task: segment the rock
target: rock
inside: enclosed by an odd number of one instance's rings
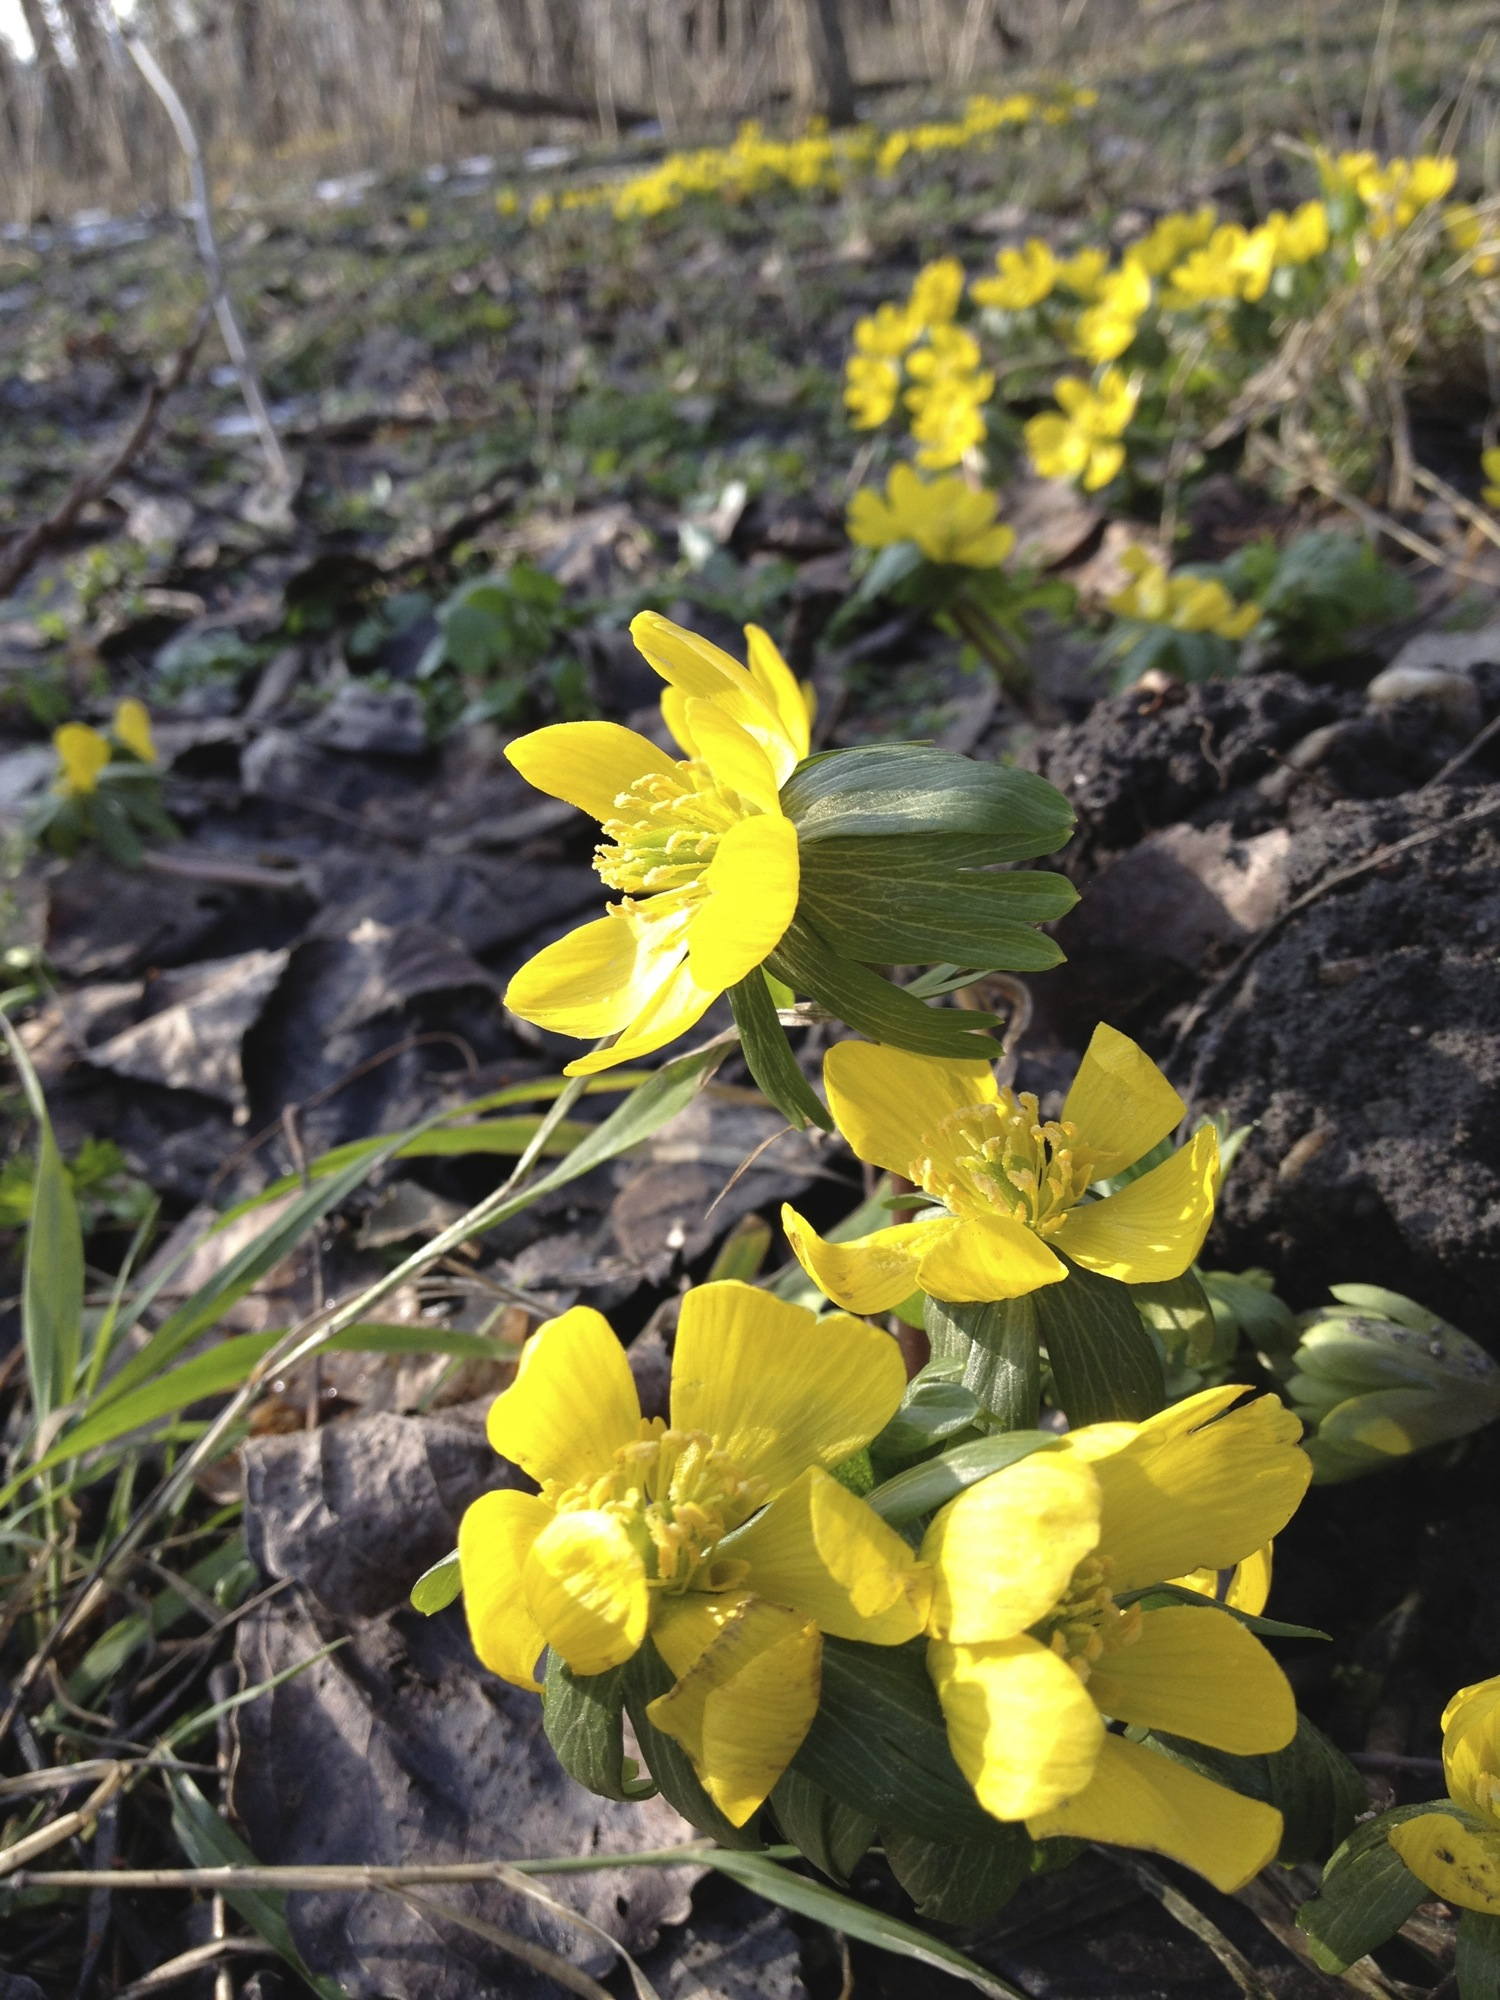
[[[1374,677],[1365,693],[1372,708],[1387,709],[1404,702],[1424,702],[1434,706],[1457,727],[1471,731],[1479,726],[1481,705],[1478,688],[1465,673],[1445,667],[1396,661]]]
[[[374,689],[359,681],[348,681],[339,687],[330,703],[310,724],[306,732],[313,742],[344,752],[410,757],[424,755],[428,748],[426,717],[420,697],[413,688]]]

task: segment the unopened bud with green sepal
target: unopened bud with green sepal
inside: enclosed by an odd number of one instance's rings
[[[1433,1312],[1399,1293],[1358,1283],[1331,1286],[1334,1303],[1302,1317],[1286,1394],[1311,1431],[1305,1443],[1320,1483],[1337,1482],[1388,1467],[1411,1453],[1462,1438],[1500,1417],[1500,1366],[1478,1343]]]

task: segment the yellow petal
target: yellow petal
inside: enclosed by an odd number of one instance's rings
[[[1062,1253],[1094,1272],[1129,1283],[1152,1283],[1181,1276],[1197,1257],[1212,1221],[1219,1176],[1218,1140],[1213,1127],[1203,1126],[1188,1145],[1103,1200],[1083,1203],[1068,1211],[1052,1239]]]
[[[1091,1782],[1076,1796],[1026,1821],[1034,1839],[1065,1836],[1148,1849],[1186,1864],[1227,1894],[1241,1888],[1273,1860],[1281,1839],[1282,1817],[1274,1808],[1231,1791],[1145,1746],[1111,1734],[1105,1738]]]
[[[1133,1643],[1106,1652],[1092,1668],[1088,1692],[1104,1712],[1117,1720],[1170,1732],[1239,1755],[1278,1750],[1291,1741],[1296,1729],[1295,1703],[1285,1675],[1259,1640],[1226,1611],[1178,1605],[1144,1611]]]
[[[691,918],[688,931],[688,964],[697,986],[717,992],[726,991],[761,963],[780,941],[793,917],[798,897],[799,858],[796,828],[776,811],[740,820],[725,832],[702,880],[706,894]]]
[[[600,821],[613,815],[614,803],[619,794],[645,775],[672,771],[673,760],[643,735],[605,720],[551,725],[513,740],[505,749],[506,757],[531,786],[574,806]]]
[[[870,1325],[839,1313],[817,1322],[812,1312],[737,1281],[721,1281],[694,1287],[683,1299],[673,1359],[670,1398],[672,1427],[706,1432],[747,1477],[767,1480],[772,1497],[811,1465],[834,1466],[858,1450],[890,1420],[905,1393],[906,1371],[896,1341]]]
[[[1390,1828],[1388,1843],[1415,1876],[1443,1900],[1457,1907],[1490,1915],[1500,1914],[1500,1831],[1481,1833],[1471,1830],[1453,1815],[1438,1811],[1417,1815]]]
[[[688,711],[691,698],[675,687],[669,686],[663,690],[660,703],[661,713],[669,732],[688,759],[696,758],[698,753],[692,734]]]
[[[931,1593],[931,1575],[914,1559],[910,1546],[869,1507],[825,1471],[812,1466],[746,1525],[720,1545],[723,1556],[750,1564],[748,1582],[757,1595],[791,1607],[834,1636],[888,1646],[905,1643],[925,1629]]]
[[[650,1603],[643,1558],[618,1516],[599,1510],[581,1510],[556,1515],[534,1539],[524,1565],[523,1586],[529,1611],[551,1647],[576,1674],[593,1675],[622,1664],[636,1653],[647,1631]]]
[[[569,1076],[594,1074],[662,1048],[694,1026],[719,995],[717,990],[700,987],[685,958],[651,994],[635,1017],[610,1047],[576,1059],[564,1066],[564,1074]]]
[[[1203,1567],[1168,1581],[1254,1617],[1263,1612],[1269,1597],[1273,1566],[1273,1545],[1268,1542],[1263,1548],[1248,1556],[1231,1569],[1220,1571]]]
[[[110,761],[110,748],[102,734],[87,725],[72,722],[61,725],[54,733],[53,744],[61,766],[60,787],[75,795],[89,794],[96,789],[98,775]]]
[[[647,1712],[652,1722],[686,1749],[705,1791],[733,1825],[743,1825],[764,1801],[801,1746],[816,1710],[820,1688],[821,1642],[816,1626],[788,1608],[750,1597],[724,1623],[713,1640],[671,1690],[651,1702]]]
[[[779,783],[797,759],[784,736],[775,708],[749,671],[719,647],[652,611],[633,618],[630,629],[635,645],[657,673],[688,696],[708,700],[743,729],[749,732],[766,752]]]
[[[764,812],[776,811],[779,781],[761,742],[719,705],[707,699],[688,696],[681,712],[687,733],[694,744],[694,755],[709,765],[716,783],[748,800]]]
[[[954,1758],[985,1810],[1002,1820],[1028,1819],[1087,1787],[1106,1737],[1102,1717],[1076,1675],[1061,1658],[1028,1636],[973,1648],[935,1640],[928,1648],[928,1668],[937,1689]]]
[[[1442,1719],[1444,1735],[1443,1756],[1449,1796],[1482,1817],[1500,1822],[1500,1676],[1461,1690],[1448,1705]]]
[[[488,1414],[487,1433],[492,1447],[540,1482],[567,1486],[599,1477],[610,1469],[616,1452],[640,1435],[639,1399],[624,1350],[605,1318],[591,1307],[577,1306],[542,1325],[524,1345],[515,1382],[496,1399]]]
[[[522,1583],[525,1563],[535,1539],[552,1518],[552,1510],[540,1496],[505,1490],[483,1494],[466,1510],[459,1524],[458,1547],[465,1613],[474,1650],[486,1668],[512,1684],[531,1691],[540,1691],[534,1669],[547,1639],[527,1606]]]
[[[810,747],[810,717],[807,697],[770,635],[756,624],[745,626],[748,671],[777,716],[788,749],[797,763],[806,757]],[[778,774],[783,781],[789,770]]]
[[[922,1255],[918,1274],[921,1287],[937,1298],[956,1302],[991,1301],[1019,1297],[1065,1277],[1066,1267],[1039,1236],[1021,1222],[997,1214],[992,1216],[965,1216],[953,1230],[936,1237]]]
[[[970,1486],[939,1512],[924,1536],[920,1557],[935,1570],[930,1629],[936,1637],[970,1645],[1014,1638],[1051,1612],[1064,1594],[1077,1564],[1095,1549],[1100,1532],[1100,1497],[1098,1483],[1087,1464],[1045,1448]]]
[[[1106,1179],[1138,1160],[1178,1125],[1185,1113],[1185,1103],[1157,1066],[1133,1040],[1102,1022],[1095,1029],[1063,1106],[1062,1119],[1077,1126],[1079,1144],[1087,1148],[1097,1163],[1097,1177]]]
[[[1218,1413],[1244,1388],[1230,1384],[1192,1396],[1138,1426],[1115,1424],[1087,1427],[1062,1439],[1061,1450],[1088,1459],[1103,1495],[1099,1552],[1111,1560],[1113,1589],[1119,1594],[1200,1568],[1227,1569],[1265,1545],[1293,1515],[1311,1477],[1311,1463],[1298,1446],[1301,1423],[1274,1395],[1262,1395],[1221,1417]]]
[[[835,1121],[858,1158],[912,1179],[913,1166],[928,1149],[922,1142],[950,1116],[976,1104],[995,1102],[998,1095],[991,1066],[982,1061],[946,1061],[875,1044],[853,1040],[836,1043],[824,1058],[824,1080]]]
[[[156,761],[156,753],[148,711],[143,703],[135,697],[127,697],[118,702],[113,721],[114,734],[123,746],[144,763],[153,765]]]
[[[618,905],[604,917],[576,929],[539,951],[512,976],[503,1000],[515,1015],[558,1033],[592,1040],[618,1032],[635,1020],[678,971],[685,952],[690,909],[674,911],[670,921],[644,921],[627,905]]]
[[[947,1214],[928,1211],[915,1221],[894,1224],[861,1237],[836,1243],[822,1238],[791,1205],[782,1205],[781,1222],[789,1244],[802,1267],[831,1301],[855,1313],[879,1313],[902,1303],[916,1288],[918,1266],[924,1249],[936,1235],[962,1226]]]

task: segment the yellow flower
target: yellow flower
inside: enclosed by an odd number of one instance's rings
[[[1172,212],[1160,218],[1148,234],[1130,246],[1128,257],[1153,277],[1162,277],[1189,252],[1207,242],[1217,224],[1217,212],[1209,203],[1192,212]]]
[[[1042,302],[1051,294],[1058,279],[1058,264],[1050,245],[1033,237],[1023,247],[1002,249],[996,255],[996,275],[975,280],[970,288],[972,297],[980,305],[1012,311],[1024,310]]]
[[[1451,191],[1457,175],[1457,160],[1451,157],[1421,156],[1414,159],[1393,158],[1382,168],[1371,162],[1353,176],[1355,189],[1366,206],[1370,231],[1377,239],[1408,227],[1423,209],[1444,199]]]
[[[912,541],[932,562],[990,569],[1002,563],[1014,547],[1015,531],[997,521],[998,501],[994,494],[973,488],[957,473],[925,482],[910,466],[897,464],[888,475],[885,498],[870,488],[856,493],[849,509],[848,526],[851,539],[862,546],[881,548],[899,541]]]
[[[964,268],[955,256],[931,261],[920,270],[911,288],[908,309],[920,327],[935,328],[945,326],[955,318],[962,295],[964,283]]]
[[[897,362],[883,356],[855,353],[846,361],[844,399],[855,428],[872,429],[886,422],[896,407],[901,375]]]
[[[883,1332],[841,1315],[825,1319],[733,1280],[702,1285],[684,1296],[674,1352],[669,1421],[643,1420],[626,1354],[602,1316],[581,1305],[544,1324],[524,1348],[516,1381],[491,1407],[487,1431],[492,1445],[538,1481],[541,1492],[491,1491],[468,1508],[459,1528],[459,1560],[470,1633],[483,1664],[514,1685],[535,1690],[538,1655],[549,1646],[576,1675],[596,1675],[629,1661],[649,1636],[678,1680],[649,1706],[651,1720],[686,1749],[710,1798],[737,1825],[760,1806],[800,1746],[818,1702],[822,1633],[886,1646],[906,1643],[924,1629],[931,1581],[901,1538],[827,1470],[866,1445],[898,1409],[906,1381],[898,1346]]]
[[[909,430],[918,447],[917,462],[925,470],[945,470],[958,464],[983,441],[988,431],[982,407],[994,390],[994,376],[986,373],[975,376],[942,376],[908,391],[905,399],[914,416]]]
[[[1108,253],[1098,246],[1085,246],[1068,259],[1059,262],[1056,271],[1057,284],[1083,301],[1090,301],[1095,298],[1108,267]]]
[[[1449,1796],[1459,1811],[1433,1809],[1391,1826],[1388,1842],[1413,1874],[1439,1897],[1458,1908],[1500,1915],[1500,1680],[1498,1676],[1460,1690],[1442,1715],[1444,1772]]]
[[[1308,200],[1287,216],[1277,212],[1268,218],[1268,227],[1274,227],[1277,237],[1277,264],[1298,265],[1306,263],[1327,251],[1330,238],[1328,211],[1324,201]]]
[[[156,763],[156,753],[148,711],[142,702],[132,696],[118,702],[113,719],[113,732],[118,741],[143,764]]]
[[[1500,257],[1494,250],[1481,250],[1480,245],[1494,234],[1493,223],[1488,224],[1478,210],[1468,203],[1454,203],[1444,211],[1443,224],[1449,244],[1456,253],[1470,257],[1470,266],[1477,277],[1491,277],[1500,267]]]
[[[1186,632],[1209,632],[1231,640],[1241,640],[1259,621],[1262,612],[1254,603],[1238,603],[1219,579],[1169,575],[1164,565],[1154,561],[1142,547],[1131,547],[1122,553],[1121,564],[1132,576],[1132,582],[1106,601],[1109,609],[1118,616],[1164,625]]]
[[[914,1218],[850,1241],[825,1242],[792,1207],[782,1208],[783,1227],[797,1259],[829,1298],[851,1311],[883,1312],[920,1290],[950,1302],[990,1301],[1020,1296],[1066,1277],[1064,1257],[1092,1271],[1133,1284],[1179,1277],[1198,1255],[1212,1217],[1219,1166],[1217,1136],[1206,1126],[1185,1147],[1102,1200],[1085,1199],[1093,1182],[1121,1174],[1165,1138],[1185,1115],[1183,1101],[1150,1059],[1130,1038],[1100,1023],[1056,1121],[1041,1121],[1036,1097],[998,1086],[987,1063],[928,1058],[866,1042],[837,1043],[825,1057],[824,1082],[835,1121],[857,1157],[913,1182],[931,1202]]]
[[[762,962],[784,935],[796,907],[800,863],[795,830],[778,805],[779,787],[808,750],[809,720],[805,697],[769,637],[757,627],[747,627],[748,667],[656,613],[635,618],[630,629],[640,651],[669,685],[661,707],[684,757],[678,762],[645,737],[611,722],[553,724],[511,742],[505,754],[529,783],[599,819],[605,836],[594,857],[597,872],[623,898],[602,917],[545,947],[513,976],[504,1000],[514,1014],[557,1033],[614,1042],[567,1065],[569,1075],[591,1074],[662,1047],[695,1023],[713,1001]]]
[[[1096,364],[1112,361],[1122,355],[1135,339],[1140,319],[1151,303],[1151,281],[1144,268],[1128,259],[1119,270],[1099,283],[1097,302],[1080,315],[1075,325],[1072,345],[1075,351]]]
[[[1109,1721],[1172,1733],[1233,1754],[1270,1752],[1290,1742],[1297,1724],[1292,1693],[1280,1668],[1249,1630],[1222,1610],[1119,1602],[1186,1570],[1228,1568],[1260,1549],[1294,1512],[1310,1479],[1296,1418],[1271,1395],[1229,1411],[1244,1389],[1230,1385],[1208,1389],[1143,1422],[1090,1425],[967,1489],[934,1519],[920,1553],[935,1568],[928,1657],[955,1759],[985,1808],[1001,1820],[1024,1821],[1034,1838],[1068,1836],[1152,1849],[1192,1866],[1225,1892],[1241,1887],[1272,1859],[1281,1838],[1281,1813],[1209,1780],[1148,1745],[1109,1731]]]
[[[1500,510],[1500,447],[1491,447],[1481,452],[1481,467],[1487,483],[1482,490],[1482,498],[1487,506]]]
[[[923,327],[909,307],[887,302],[880,304],[875,314],[861,317],[855,324],[853,337],[856,350],[862,354],[893,359],[900,358],[921,335]]]
[[[54,732],[53,743],[61,768],[54,788],[68,797],[80,797],[93,793],[97,787],[98,777],[110,760],[110,747],[107,740],[100,732],[85,724],[71,722],[62,725]]]
[[[1264,298],[1277,262],[1282,230],[1279,224],[1266,224],[1252,231],[1235,222],[1216,228],[1207,244],[1195,250],[1169,273],[1171,290],[1168,303],[1177,306],[1243,301],[1254,302]]]
[[[1041,477],[1077,480],[1090,492],[1107,485],[1123,467],[1126,454],[1121,438],[1134,414],[1140,392],[1118,367],[1109,366],[1093,386],[1074,378],[1061,378],[1053,387],[1061,411],[1044,412],[1027,420],[1024,437],[1032,464]]]

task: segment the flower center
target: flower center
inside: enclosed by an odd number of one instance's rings
[[[1071,1121],[1040,1121],[1037,1096],[1006,1089],[997,1103],[969,1106],[953,1114],[925,1139],[929,1156],[917,1162],[915,1174],[922,1188],[960,1214],[998,1209],[1045,1237],[1055,1233],[1069,1209],[1079,1202],[1098,1173],[1091,1152],[1077,1144],[1076,1127]]]
[[[548,1497],[559,1513],[593,1508],[613,1514],[625,1524],[646,1562],[649,1582],[665,1591],[725,1590],[742,1581],[748,1567],[742,1562],[712,1559],[718,1542],[759,1507],[766,1497],[765,1481],[743,1478],[735,1464],[701,1431],[671,1429],[659,1418],[642,1421],[639,1439],[616,1449],[609,1471]]]
[[[1132,1644],[1140,1634],[1141,1614],[1138,1605],[1122,1609],[1115,1603],[1110,1586],[1110,1564],[1107,1558],[1086,1557],[1075,1570],[1064,1596],[1045,1619],[1032,1629],[1032,1635],[1051,1648],[1086,1683],[1093,1667],[1103,1655]]]
[[[607,886],[629,894],[653,893],[695,885],[713,858],[722,833],[753,810],[737,793],[717,783],[706,764],[692,760],[676,764],[671,771],[650,773],[637,780],[613,800],[612,814],[601,823],[606,839],[596,848],[594,865]]]

